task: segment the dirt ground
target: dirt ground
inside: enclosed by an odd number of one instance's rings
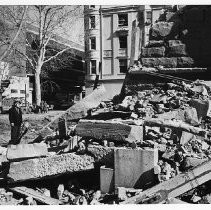
[[[27,143],[31,141],[37,136],[37,132],[43,127],[47,124],[55,117],[63,113],[65,111],[49,111],[48,113],[38,114],[24,114],[23,117],[23,121],[25,121],[29,122],[30,126],[28,131],[21,141],[23,143]],[[8,116],[8,114],[0,114],[0,146],[6,146],[8,143],[10,139],[10,126]]]

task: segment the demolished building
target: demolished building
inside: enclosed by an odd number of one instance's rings
[[[2,179],[7,181],[5,189],[1,189],[2,203],[18,204],[24,202],[15,198],[16,194],[28,197],[27,203],[32,202],[51,204],[102,204],[106,203],[129,204],[176,203],[210,203],[210,181],[211,177],[210,162],[211,153],[210,130],[210,106],[211,88],[206,81],[202,81],[207,73],[207,68],[194,63],[195,60],[183,52],[185,45],[175,37],[170,36],[169,23],[162,20],[151,27],[151,39],[148,45],[143,49],[139,64],[130,67],[119,95],[114,96],[112,100],[108,100],[104,86],[99,86],[89,95],[71,107],[62,115],[54,119],[39,131],[37,136],[31,144],[22,144],[1,149],[2,167]],[[196,7],[191,7],[186,9],[195,11]],[[160,37],[156,39],[154,34],[159,34]],[[169,14],[165,12],[165,21]]]

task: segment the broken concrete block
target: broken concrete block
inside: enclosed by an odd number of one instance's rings
[[[208,160],[209,159],[203,158],[205,159],[201,159],[192,157],[185,157],[184,162],[183,160],[182,168],[185,170],[187,170],[193,167],[195,167],[199,165]]]
[[[181,138],[180,139],[180,144],[182,145],[186,144],[190,141],[195,138],[195,135],[194,134],[183,131],[182,134]]]
[[[165,55],[165,47],[153,47],[149,48],[142,48],[142,57],[164,57]]]
[[[161,41],[164,37],[168,37],[173,33],[172,28],[173,30],[174,23],[172,22],[160,22],[153,24],[151,28],[151,34],[150,34],[152,38],[159,40],[160,39]]]
[[[44,143],[36,143],[32,144],[24,144],[12,145],[8,145],[7,153],[6,156],[9,161],[14,161],[20,159],[26,159],[38,157],[42,157],[47,156],[48,152],[47,145]]]
[[[152,126],[167,127],[173,129],[177,129],[179,131],[184,131],[192,133],[203,137],[207,135],[207,131],[204,129],[197,127],[192,126],[180,120],[172,120],[157,118],[153,118],[149,119],[146,119],[144,123],[148,126]]]
[[[39,179],[62,174],[75,172],[89,170],[94,168],[94,158],[87,155],[82,155],[80,156],[72,153],[68,153],[66,154],[50,156],[45,158],[39,158],[26,160],[18,162],[11,162],[8,177],[10,181],[11,182],[15,182],[34,179]]]
[[[169,47],[168,52],[168,56],[172,57],[187,56],[186,46],[185,44],[182,44],[178,45]]]
[[[142,65],[146,67],[151,67],[162,66],[166,68],[176,68],[177,66],[177,58],[171,57],[172,58],[163,57],[161,58],[141,58]]]
[[[177,67],[183,68],[186,67],[192,67],[194,64],[194,60],[190,57],[178,57],[177,60]]]
[[[178,16],[175,12],[166,12],[166,21],[169,22],[174,22],[178,21],[179,17]]]
[[[158,159],[158,150],[156,149],[144,149],[144,150],[139,148],[135,149],[118,148],[114,151],[115,167],[114,165],[115,175],[114,181],[115,185],[115,189],[117,189],[117,187],[136,188],[142,189],[153,184],[155,180],[154,171],[154,166],[157,165]]]
[[[100,169],[100,189],[103,194],[109,193],[113,192],[114,188],[114,169],[110,168],[106,168],[105,166],[101,166]]]
[[[108,121],[98,120],[80,120],[77,126],[76,127],[76,135],[83,137],[87,137],[94,138],[100,140],[121,141],[126,141],[132,143],[133,141],[137,142],[141,142],[143,139],[143,126],[129,125],[121,123]]]
[[[190,105],[196,109],[199,121],[203,120],[201,119],[207,116],[209,111],[210,104],[209,100],[193,99],[190,101]]]
[[[106,91],[103,85],[94,90],[91,94],[87,96],[75,104],[65,111],[65,113],[64,113],[59,116],[54,118],[49,124],[42,128],[42,129],[39,133],[38,137],[34,139],[34,143],[35,142],[45,139],[47,135],[52,135],[53,133],[53,131],[49,134],[49,127],[53,127],[54,129],[58,128],[58,122],[61,117],[62,117],[66,118],[67,122],[75,119],[79,119],[84,117],[88,115],[88,110],[95,108],[99,105],[101,101],[107,98]]]
[[[186,122],[192,125],[198,125],[199,123],[198,117],[196,109],[191,107],[192,108],[187,108],[184,110],[179,109],[179,110],[172,111],[161,114],[158,114],[158,118],[161,119],[168,119],[171,120],[169,119],[183,120],[181,121]]]
[[[96,162],[100,164],[100,165],[113,166],[114,164],[114,151],[115,147],[106,147],[98,145],[95,145],[89,144],[87,148],[87,152],[94,157],[95,161]]]
[[[148,48],[153,47],[159,47],[164,46],[164,41],[162,40],[149,40],[149,43],[147,45]]]

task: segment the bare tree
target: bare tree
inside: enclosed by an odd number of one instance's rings
[[[60,55],[69,49],[69,47],[63,47],[63,49],[49,47],[50,43],[52,39],[56,39],[56,34],[61,34],[65,32],[65,28],[68,22],[68,29],[71,30],[71,23],[76,20],[79,16],[81,12],[80,7],[82,7],[77,5],[73,6],[66,6],[44,5],[40,5],[36,6],[32,6],[30,7],[27,19],[27,24],[34,27],[36,34],[35,38],[33,40],[28,37],[27,42],[28,51],[25,55],[31,66],[33,70],[35,77],[35,82],[36,104],[40,106],[41,98],[41,94],[40,77],[43,65],[58,57]]]
[[[20,38],[22,30],[24,27],[28,6],[3,6],[3,4],[0,8],[0,61],[1,65],[4,61],[7,65],[9,63],[14,65],[15,61],[14,56],[11,60],[12,51],[13,53],[15,48],[19,48],[20,47],[16,46],[20,44]]]

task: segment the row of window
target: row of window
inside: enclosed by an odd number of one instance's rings
[[[18,90],[16,89],[11,89],[11,93],[18,93]],[[25,94],[25,90],[20,90],[20,94]]]
[[[127,44],[128,46],[127,41],[127,36],[120,36],[119,39],[119,48],[122,49],[123,49],[127,48]],[[96,50],[96,37],[90,37],[90,49],[92,50]]]
[[[119,59],[119,67],[120,73],[126,73],[127,71],[127,59]],[[96,60],[91,60],[90,63],[91,74],[96,74],[97,72],[97,64]]]
[[[118,25],[119,27],[128,26],[128,14],[118,14]],[[95,16],[90,16],[90,27],[91,29],[95,29],[96,27],[96,20]]]

